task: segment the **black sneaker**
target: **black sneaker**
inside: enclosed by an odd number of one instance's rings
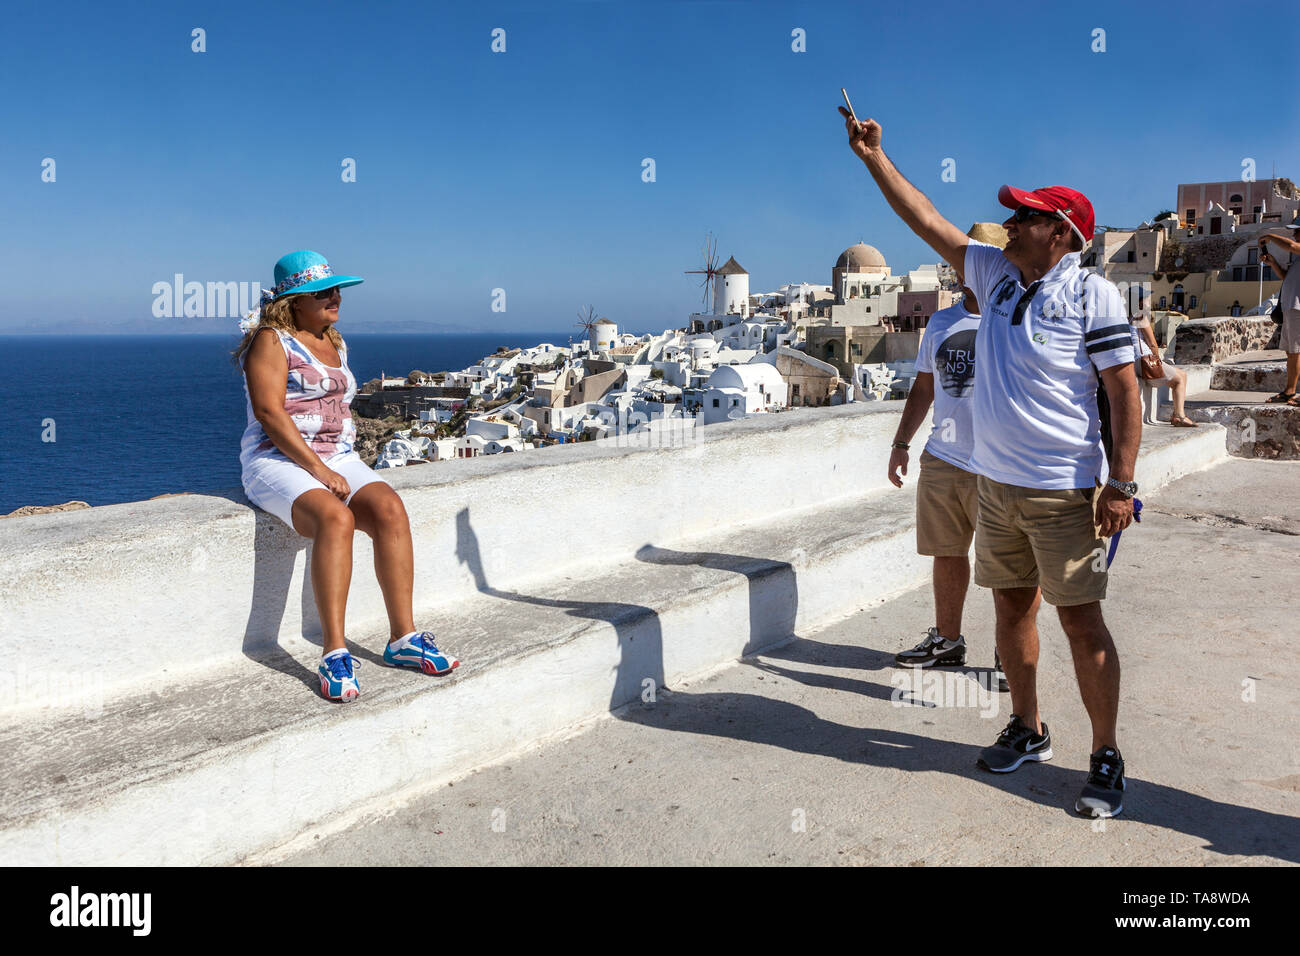
[[[1076,803],[1076,811],[1082,815],[1097,818],[1107,818],[1116,816],[1122,811],[1122,799],[1125,788],[1124,761],[1116,749],[1104,746],[1091,755],[1089,776]]]
[[[1042,723],[1042,734],[1037,734],[1022,722],[1018,715],[1013,714],[1010,721],[994,745],[982,750],[976,764],[981,768],[996,773],[1010,773],[1027,761],[1046,761],[1052,757],[1050,736],[1046,722]]]
[[[1000,661],[1000,657],[995,650],[995,658],[994,675],[997,680],[999,692],[1009,692],[1009,686]]]
[[[963,637],[959,636],[955,641],[948,640],[940,636],[937,628],[933,627],[928,629],[926,638],[914,648],[899,653],[894,657],[898,666],[913,666],[926,667],[934,665],[947,666],[962,666],[965,662],[966,645]]]

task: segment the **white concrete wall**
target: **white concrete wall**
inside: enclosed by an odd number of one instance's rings
[[[458,543],[474,537],[485,574],[495,587],[523,589],[559,576],[601,572],[616,562],[632,562],[639,549],[771,522],[776,516],[822,512],[829,503],[888,489],[885,465],[902,402],[792,410],[693,429],[676,443],[647,432],[585,444],[460,460],[446,467],[385,470],[382,477],[400,492],[410,517],[415,549],[416,614],[476,595],[478,587]],[[0,607],[0,637],[5,653],[3,673],[52,678],[51,698],[41,700],[39,679],[21,699],[0,698],[0,711],[45,703],[66,692],[68,677],[93,676],[95,692],[150,688],[285,641],[320,635],[308,564],[310,543],[277,519],[252,507],[239,489],[3,520],[0,524],[0,565],[5,571],[5,595]],[[1137,479],[1145,490],[1225,456],[1223,430],[1206,426],[1185,437],[1165,428],[1151,438],[1182,438],[1146,447],[1138,462]],[[370,538],[357,533],[347,615],[349,630],[387,627],[382,597],[373,576]],[[619,505],[609,521],[593,526],[588,502],[593,489]],[[723,510],[701,488],[762,487],[764,494],[734,496]]]
[[[720,519],[739,526],[886,486],[884,463],[901,404],[792,411],[697,429],[683,448],[642,448],[646,435],[456,462],[454,467],[385,470],[383,478],[402,494],[414,534],[417,610],[466,597],[475,592],[475,581],[457,553],[458,525],[471,525],[480,544],[485,572],[499,587],[516,586],[572,568],[596,568],[631,557],[639,548],[718,530]],[[275,518],[252,507],[239,488],[0,521],[0,567],[6,568],[6,596],[0,610],[7,669],[18,673],[93,674],[107,688],[154,685],[165,669],[168,679],[269,647],[279,640],[320,634],[309,572],[309,542]],[[349,628],[386,622],[382,597],[373,576],[370,538],[356,534],[348,613]],[[591,530],[584,489],[602,488],[611,501],[641,501],[647,488],[673,508],[625,506],[615,521]],[[738,497],[722,514],[699,488],[764,487],[764,495]],[[556,551],[556,528],[586,527],[582,547]],[[819,476],[816,482],[791,481],[791,470]],[[534,556],[543,552],[560,560],[540,569]]]

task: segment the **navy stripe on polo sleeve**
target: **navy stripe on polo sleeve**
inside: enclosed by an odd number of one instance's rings
[[[1112,283],[1099,276],[1088,278],[1084,289],[1086,318],[1084,338],[1087,353],[1096,369],[1101,370],[1117,365],[1136,361],[1132,331],[1123,297]]]
[[[1099,328],[1095,328],[1090,331],[1086,332],[1084,338],[1086,342],[1090,342],[1100,338],[1107,338],[1119,334],[1128,335],[1130,327],[1128,323],[1118,323]]]
[[[1131,339],[1127,334],[1109,338],[1086,345],[1087,352],[1091,355],[1103,352],[1107,352],[1117,348],[1127,346],[1131,348]]]

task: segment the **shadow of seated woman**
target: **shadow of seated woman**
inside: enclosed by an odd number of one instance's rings
[[[302,664],[278,643],[295,567],[300,553],[305,552],[303,562],[303,585],[300,597],[301,636],[317,648],[323,648],[320,621],[311,579],[312,542],[288,528],[276,517],[255,509],[253,590],[241,648],[245,657],[272,670],[295,678],[314,691],[318,691],[320,681],[315,666]],[[354,656],[377,665],[382,664],[382,656],[352,644],[350,648]]]

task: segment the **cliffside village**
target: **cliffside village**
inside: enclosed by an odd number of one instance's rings
[[[961,299],[959,280],[947,264],[925,265],[896,276],[877,249],[860,241],[842,252],[834,264],[829,285],[794,283],[766,293],[750,294],[748,274],[733,257],[717,269],[708,250],[703,276],[712,311],[691,314],[685,328],[638,336],[622,331],[607,317],[581,324],[586,337],[562,347],[550,343],[500,351],[463,370],[368,381],[353,399],[360,454],[376,469],[514,451],[670,428],[678,434],[714,423],[797,407],[904,398],[911,386],[920,338],[929,316]],[[1281,283],[1267,266],[1260,270],[1257,237],[1261,232],[1285,228],[1300,215],[1300,195],[1289,179],[1178,185],[1177,206],[1134,228],[1099,227],[1081,262],[1117,284],[1135,312],[1139,295],[1148,296],[1158,341],[1169,345],[1178,324],[1190,318],[1258,314],[1270,309]]]

